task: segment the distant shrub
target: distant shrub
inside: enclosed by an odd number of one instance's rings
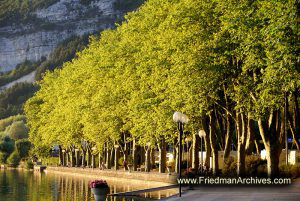
[[[43,164],[53,166],[57,166],[59,163],[59,158],[57,157],[43,157],[45,158],[40,158]]]
[[[0,164],[5,164],[8,156],[8,154],[4,152],[0,152]]]
[[[17,121],[22,121],[26,122],[26,118],[25,115],[15,115],[17,116],[12,116],[5,119],[0,120],[0,131],[6,131],[4,130],[14,122]]]
[[[27,160],[25,164],[25,168],[28,169],[33,169],[34,167],[34,165],[32,161],[31,160]]]
[[[224,161],[224,166],[222,170],[222,175],[226,177],[235,177],[237,174],[237,163],[235,159],[236,158],[230,157],[228,159]]]
[[[13,140],[8,136],[6,136],[1,139],[0,140],[0,152],[4,152],[8,154],[8,155],[12,153],[14,150],[14,140]]]
[[[298,164],[294,165],[290,165],[286,166],[287,165],[281,165],[279,166],[280,174],[281,177],[285,177],[296,178],[300,177],[300,165]]]
[[[124,160],[124,156],[123,156],[119,158],[118,162],[120,166],[123,166]],[[133,163],[133,159],[131,155],[128,156],[127,164],[132,164]]]
[[[28,157],[30,149],[31,149],[32,145],[30,141],[26,139],[21,139],[23,140],[19,140],[15,142],[16,152],[17,150],[19,154],[21,158],[22,159]]]
[[[246,170],[246,175],[249,176],[257,176],[258,174],[258,170],[259,166],[263,166],[267,164],[266,160],[260,160],[262,159],[258,156],[249,155],[251,156],[246,156],[245,162]],[[265,168],[260,168],[261,170]]]
[[[257,168],[257,175],[255,176],[260,177],[267,177],[268,176],[267,165],[266,163],[264,164],[260,164]]]
[[[28,138],[28,129],[23,121],[17,121],[15,122],[6,128],[5,133],[7,133],[12,139],[17,140],[21,139]]]
[[[17,167],[19,164],[21,159],[18,152],[16,151],[15,151],[8,157],[7,162],[7,164],[13,167]]]

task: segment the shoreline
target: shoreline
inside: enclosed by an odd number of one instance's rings
[[[171,185],[176,183],[177,175],[169,175],[166,173],[144,172],[140,172],[132,171],[132,172],[120,170],[102,170],[89,168],[71,167],[56,167],[48,166],[44,171],[47,175],[48,173],[61,174],[74,176],[85,177],[94,178],[94,179],[98,178],[110,180],[118,180],[129,181],[127,180],[133,181],[137,183],[142,183],[149,182],[155,184],[159,186],[164,186]]]

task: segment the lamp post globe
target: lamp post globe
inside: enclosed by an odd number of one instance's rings
[[[201,143],[201,173],[203,173],[204,166],[203,161],[203,139],[206,135],[206,132],[203,130],[199,130],[199,133],[198,133],[200,137]]]

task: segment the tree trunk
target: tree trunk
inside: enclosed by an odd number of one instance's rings
[[[66,151],[66,166],[69,167],[70,159],[69,151],[67,149]]]
[[[213,175],[217,175],[218,173],[218,152],[216,138],[216,120],[215,113],[213,112],[211,112],[209,116],[210,118],[209,128],[210,132],[209,135],[211,148],[212,154],[212,169]]]
[[[114,155],[115,157],[114,152],[114,148],[110,149],[110,167],[113,167],[114,165],[115,159]]]
[[[115,147],[114,152],[115,156],[114,165],[115,170],[118,170],[119,168],[119,162],[118,164],[119,158],[119,147]]]
[[[102,169],[102,164],[103,160],[102,153],[103,152],[99,151],[98,156],[98,168],[101,169]]]
[[[72,149],[71,152],[71,167],[75,167],[76,163],[75,150],[76,149]]]
[[[199,147],[200,149],[199,144],[200,138],[198,134],[193,134],[192,149],[192,168],[197,169],[199,169]]]
[[[225,144],[223,160],[224,162],[229,158],[231,149],[232,139],[232,135],[234,128],[234,123],[232,119],[232,118],[228,112],[226,114],[226,133]]]
[[[93,153],[91,156],[92,160],[91,161],[92,164],[91,165],[92,168],[96,168],[95,155]]]
[[[63,165],[64,166],[66,166],[66,152],[67,151],[63,150],[62,151]]]
[[[156,149],[154,148],[151,149],[151,155],[150,153],[151,157],[151,169],[154,169],[155,167],[155,155]]]
[[[87,167],[91,167],[91,152],[88,148],[87,153]]]
[[[287,112],[287,116],[288,122],[292,135],[294,144],[296,145],[297,150],[300,150],[299,138],[297,134],[297,124],[293,123],[292,119],[289,113],[290,112]],[[295,117],[294,118],[295,123],[297,120],[297,118]],[[287,107],[288,109],[288,106]],[[295,113],[294,115],[295,116]]]
[[[166,144],[164,139],[163,138],[160,142],[159,147],[159,172],[161,173],[165,173],[166,165]]]
[[[136,144],[136,140],[134,138],[133,141],[133,148],[132,146],[133,151],[132,149],[133,155],[132,153],[133,157],[133,171],[137,171],[138,163],[138,148]]]
[[[256,138],[254,141],[256,150],[256,154],[259,155],[260,155],[261,150],[259,144],[258,140]]]
[[[75,153],[76,163],[76,167],[79,167],[80,165],[80,154],[79,149],[75,149]]]
[[[237,124],[237,139],[238,143],[237,154],[237,175],[240,176],[244,176],[245,174],[245,146],[246,142],[247,126],[247,119],[245,114],[237,112],[236,122]]]
[[[149,147],[145,147],[145,170],[146,172],[150,172],[151,164],[150,156],[150,152],[151,148]]]
[[[127,165],[128,165],[128,143],[126,141],[126,133],[124,133],[124,154],[123,152],[124,156],[124,161],[126,161]],[[126,171],[127,169],[128,171],[128,166],[124,166],[126,167],[124,167]]]
[[[249,155],[253,152],[254,146],[255,137],[254,128],[254,120],[249,117],[248,120],[248,127],[247,125],[248,129],[247,135],[246,148],[246,154]]]
[[[280,123],[279,119],[279,111],[272,111],[270,114],[269,118],[268,123],[261,118],[259,118],[258,123],[259,128],[262,139],[266,150],[267,166],[268,172],[268,176],[272,178],[278,176],[279,172],[279,167],[278,169],[279,161],[279,157],[282,148],[280,139],[283,139],[283,132],[284,134],[282,127],[278,124]]]
[[[111,159],[110,155],[111,153],[107,145],[106,150],[106,167],[107,169],[111,169],[111,163],[110,159]]]
[[[274,178],[278,176],[279,174],[279,158],[280,154],[277,148],[276,147],[272,148],[269,146],[264,148],[266,148],[266,150],[267,168],[269,177]]]
[[[141,146],[140,149],[139,148],[140,152],[141,162],[140,160],[141,163],[139,164],[145,164],[145,148],[144,150]]]
[[[59,165],[62,166],[63,166],[63,155],[62,148],[59,144]]]
[[[202,122],[203,128],[206,134],[204,139],[205,145],[206,156],[205,159],[205,164],[206,168],[213,168],[211,167],[210,166],[211,149],[210,140],[210,133],[209,122],[210,120],[208,116],[205,116],[202,120]]]
[[[85,167],[86,157],[86,152],[83,148],[82,150],[82,167]]]

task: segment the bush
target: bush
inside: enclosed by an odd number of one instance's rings
[[[245,162],[246,170],[246,175],[249,176],[258,176],[258,172],[259,168],[261,172],[263,175],[263,171],[264,173],[266,167],[265,167],[267,162],[265,161],[267,160],[260,160],[262,159],[258,156],[257,156],[249,155],[251,156],[246,156]]]
[[[268,176],[267,165],[268,164],[260,164],[257,168],[257,175],[255,176],[260,177],[267,177]]]
[[[3,152],[7,153],[8,155],[12,153],[14,150],[14,140],[12,140],[9,136],[5,136],[1,139],[0,140],[0,151]]]
[[[123,166],[124,160],[124,156],[123,156],[119,158],[118,162],[120,166]],[[132,164],[133,163],[133,159],[132,156],[128,155],[127,165],[128,164]]]
[[[12,139],[17,140],[21,139],[28,138],[28,129],[23,121],[17,121],[15,122],[6,128],[5,133],[7,133]]]
[[[32,161],[31,160],[27,160],[25,164],[26,169],[33,169],[34,167],[34,165]]]
[[[30,150],[32,145],[30,141],[26,139],[24,139],[16,141],[15,146],[16,146],[16,150],[17,150],[21,158],[25,158],[28,157],[29,153]]]
[[[224,161],[224,166],[222,170],[222,175],[228,177],[235,177],[237,174],[237,163],[235,159],[236,158],[230,157],[228,159]]]
[[[294,165],[287,165],[289,166],[283,165],[279,166],[280,176],[282,177],[286,177],[295,178],[300,177],[300,165],[298,164]]]
[[[8,154],[4,152],[0,152],[0,164],[5,164],[8,156]]]
[[[44,165],[57,166],[59,163],[59,157],[44,157],[46,158],[41,158],[41,160]]]
[[[7,162],[7,164],[13,167],[17,167],[19,165],[20,161],[21,160],[18,152],[16,151],[15,151],[8,157]]]
[[[17,116],[12,116],[5,119],[1,119],[0,122],[0,131],[5,131],[7,127],[11,125],[12,124],[17,121],[21,121],[26,122],[26,118],[25,115],[15,115]]]

